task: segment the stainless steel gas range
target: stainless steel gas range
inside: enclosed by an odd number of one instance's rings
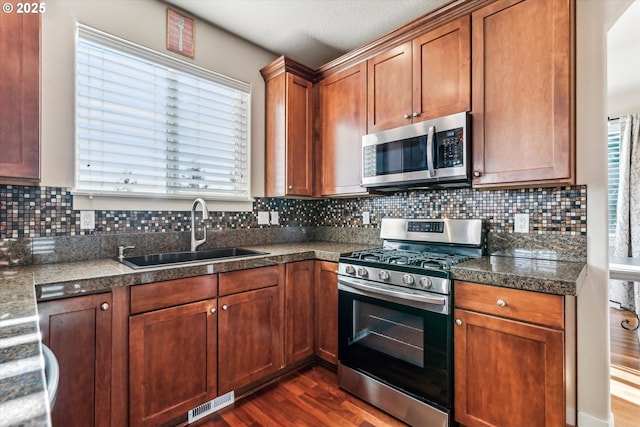
[[[482,220],[414,219],[383,218],[381,227],[382,248],[356,252],[340,257],[338,275],[339,303],[338,338],[338,374],[339,386],[413,426],[442,427],[452,425],[453,397],[453,343],[452,290],[449,267],[470,258],[482,256],[486,249]]]

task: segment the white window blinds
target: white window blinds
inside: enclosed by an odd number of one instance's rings
[[[615,235],[617,210],[617,202],[619,178],[620,146],[620,125],[618,120],[614,121],[610,121],[608,127],[608,204],[609,226],[609,235]]]
[[[246,84],[83,26],[79,26],[76,41],[76,191],[90,194],[155,195],[197,195],[215,199],[246,200],[250,197],[249,178],[250,157],[249,136],[250,86]]]

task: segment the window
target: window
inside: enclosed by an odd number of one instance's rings
[[[248,84],[228,78],[180,60],[150,50],[84,26],[78,26],[76,45],[76,189],[79,193],[115,195],[166,195],[170,197],[192,197],[196,195],[211,199],[248,200],[250,196],[249,161],[249,133],[250,89]]]
[[[617,203],[619,176],[620,146],[620,125],[618,120],[610,120],[608,126],[608,203],[609,225],[609,235],[615,235],[616,225]]]

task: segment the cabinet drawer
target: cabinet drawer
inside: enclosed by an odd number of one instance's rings
[[[274,266],[264,267],[221,273],[219,275],[219,293],[221,296],[278,285],[281,279],[280,270],[280,266]]]
[[[559,328],[564,328],[564,307],[563,296],[546,294],[514,289],[456,281],[454,287],[455,306],[473,311]]]
[[[134,286],[131,287],[131,314],[135,314],[184,304],[207,299],[215,298],[217,294],[217,287],[218,279],[216,274],[166,281]]]

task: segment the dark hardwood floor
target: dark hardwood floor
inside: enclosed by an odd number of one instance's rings
[[[302,369],[283,378],[248,397],[240,400],[233,405],[194,424],[199,427],[271,427],[296,426],[339,427],[404,426],[407,425],[371,406],[338,388],[336,373],[317,365],[312,367]]]
[[[633,315],[611,308],[610,309],[611,383],[611,403],[616,427],[638,427],[640,423],[640,345],[635,332],[624,330],[619,324],[624,319],[633,320]]]

